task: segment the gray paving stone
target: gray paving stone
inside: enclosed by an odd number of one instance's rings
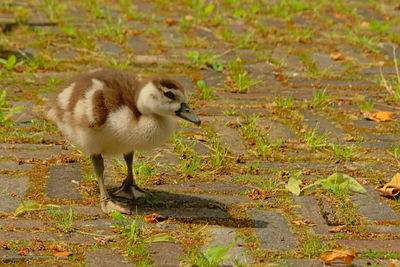
[[[369,231],[376,233],[385,233],[400,234],[400,228],[399,226],[383,225],[368,225],[367,227],[366,225],[366,230]]]
[[[133,50],[146,51],[154,49],[154,47],[149,44],[142,38],[138,35],[136,35],[129,38],[128,41],[127,45],[129,49]]]
[[[175,218],[189,218],[193,219],[200,218],[215,218],[224,219],[229,218],[227,214],[221,210],[216,208],[198,207],[182,207],[180,204],[180,207],[168,207],[156,208],[158,207],[152,208],[143,208],[138,205],[138,214],[149,214],[156,213],[168,218],[168,217]]]
[[[117,221],[110,219],[98,219],[94,220],[78,220],[73,222],[74,227],[85,228],[99,229],[104,230],[111,229],[114,227],[110,224],[113,223],[118,223]]]
[[[193,192],[200,191],[210,192],[229,193],[239,193],[246,190],[250,189],[250,187],[241,185],[237,183],[221,182],[193,182],[187,181],[189,182],[183,182],[175,184],[169,184],[155,185],[150,187],[151,189],[163,191],[167,190],[168,191],[195,191]]]
[[[51,145],[31,144],[0,144],[0,158],[14,158],[23,160],[28,159],[36,159],[40,160],[49,159],[54,156],[60,153],[68,154],[67,150],[63,150],[60,145],[55,145],[49,146]]]
[[[154,194],[154,199],[157,201],[178,203],[194,203],[210,205],[224,205],[244,203],[250,203],[255,201],[250,199],[243,195],[219,195],[221,194],[216,195],[210,194],[175,194],[164,192],[158,192]]]
[[[217,72],[209,68],[201,70],[201,72],[203,79],[206,83],[206,85],[210,88],[223,88],[225,87],[224,83],[225,79],[225,75],[223,73],[219,72]]]
[[[366,57],[360,50],[353,46],[345,45],[339,45],[338,48],[341,52],[345,56],[354,58],[358,63],[363,64],[370,63],[374,61]]]
[[[28,188],[29,184],[29,177],[19,177],[19,178],[0,175],[0,212],[14,212],[17,207],[19,206],[20,202]]]
[[[205,252],[208,248],[214,246],[227,247],[234,241],[237,234],[235,230],[230,228],[222,227],[214,227],[208,230],[211,236],[211,242],[205,246],[202,247],[202,251]],[[222,261],[219,266],[238,266],[234,263],[236,258],[242,265],[247,266],[253,262],[252,257],[246,253],[246,249],[244,247],[245,243],[243,239],[239,237],[237,241],[229,251],[224,255],[231,255],[231,257]]]
[[[86,266],[91,267],[99,267],[120,266],[124,267],[127,266],[134,266],[134,264],[130,262],[129,262],[128,258],[126,258],[116,252],[114,249],[102,248],[103,249],[88,250],[85,254],[85,260]]]
[[[151,65],[155,64],[156,65],[167,65],[170,63],[170,59],[167,57],[163,55],[135,55],[135,62],[136,64]]]
[[[120,47],[117,44],[106,41],[98,40],[97,42],[96,40],[96,45],[98,45],[99,46],[101,50],[105,51],[107,53],[118,55],[122,55],[122,51]]]
[[[257,235],[261,240],[261,247],[268,250],[279,250],[283,251],[292,250],[300,244],[295,236],[290,229],[286,220],[282,215],[275,211],[271,210],[257,210],[253,209],[247,211],[252,218],[253,223],[254,223]]]
[[[215,126],[216,130],[220,135],[220,141],[221,145],[229,149],[229,151],[233,154],[239,155],[242,154],[247,154],[247,150],[246,150],[244,145],[243,145],[241,136],[239,134],[236,129],[230,127],[224,126]]]
[[[268,118],[262,118],[258,120],[257,125],[262,128],[267,127],[268,132],[268,136],[270,140],[271,143],[274,143],[280,140],[296,140],[297,138],[296,134],[285,124],[278,122],[276,122]]]
[[[98,217],[105,216],[100,207],[100,202],[99,205],[94,206],[74,205],[73,204],[74,215],[83,216],[94,217]],[[70,205],[66,205],[62,207],[65,208],[63,209],[69,210]]]
[[[351,197],[352,202],[358,206],[360,214],[365,217],[369,220],[400,220],[400,215],[397,214],[388,206],[380,199],[380,193],[374,190],[374,186],[368,185],[363,187],[367,190],[367,194],[360,194],[354,193]]]
[[[51,166],[49,170],[49,176],[48,183],[46,191],[46,195],[50,198],[65,199],[81,199],[82,197],[77,187],[77,183],[78,183],[82,180],[81,166],[78,164],[71,164],[67,165],[63,165]]]
[[[55,241],[53,240],[63,241],[67,243],[75,244],[80,243],[96,243],[96,237],[92,235],[87,235],[79,233],[70,233],[70,234],[50,232],[36,232],[14,231],[0,231],[0,240],[5,241],[31,241],[37,238],[45,242],[48,241]]]
[[[178,80],[184,87],[185,88],[185,92],[189,95],[191,95],[193,94],[195,90],[194,85],[191,78],[192,77],[180,75],[171,75],[174,79]]]
[[[21,255],[18,254],[18,251],[12,250],[0,250],[0,264],[3,263],[12,263],[16,264],[16,262],[28,261],[33,260],[38,260],[55,259],[59,261],[64,259],[66,260],[69,258],[64,257],[46,256],[42,256],[36,255],[33,253],[29,253],[29,254],[25,256]],[[23,263],[18,263],[21,264]]]
[[[151,254],[151,259],[155,261],[157,267],[158,266],[169,267],[180,266],[181,262],[180,258],[185,258],[185,253],[181,246],[178,244],[170,242],[155,242],[157,243],[152,243],[150,247],[146,250]]]
[[[301,215],[303,219],[308,219],[312,221],[317,225],[314,226],[309,228],[310,230],[315,232],[316,234],[323,235],[330,234],[328,230],[330,228],[327,224],[320,212],[320,210],[317,201],[314,196],[310,195],[305,195],[301,196],[294,196],[294,198],[296,205],[300,205],[301,206],[300,211],[300,215]]]
[[[328,131],[328,138],[337,138],[340,140],[344,138],[345,136],[345,132],[336,125],[330,120],[320,115],[316,114],[314,114],[310,111],[305,111],[301,112],[304,116],[304,118],[303,123],[310,128],[315,129],[313,128],[318,127],[316,131],[318,135],[321,135]]]
[[[30,170],[34,167],[33,166],[32,164],[28,164],[24,163],[25,164],[19,164],[18,162],[14,161],[0,161],[0,172],[4,172],[8,170],[10,171],[19,170]]]

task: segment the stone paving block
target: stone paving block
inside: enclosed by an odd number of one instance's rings
[[[57,145],[49,146],[51,145],[31,144],[0,144],[0,158],[14,158],[23,160],[28,159],[35,159],[40,160],[49,159],[54,156],[60,153],[68,154],[68,150],[64,150],[61,145]]]
[[[180,266],[181,260],[179,259],[184,258],[185,258],[185,253],[181,246],[178,244],[170,242],[156,242],[151,244],[151,245],[147,250],[151,255],[151,259],[155,261],[155,265],[158,266],[169,267]]]
[[[254,209],[246,211],[252,218],[256,231],[257,236],[261,239],[261,248],[269,250],[279,250],[284,251],[291,250],[297,247],[299,244],[295,234],[291,231],[286,220],[282,215],[275,211],[271,210],[258,210]]]
[[[316,234],[323,235],[330,234],[329,229],[330,228],[321,214],[320,211],[317,201],[314,196],[310,195],[303,195],[301,196],[294,196],[295,204],[301,206],[300,211],[300,215],[301,215],[303,219],[308,219],[312,221],[317,225],[314,226],[309,228],[310,230],[315,232]]]
[[[329,54],[315,53],[311,53],[310,56],[314,61],[318,69],[318,70],[322,72],[327,70],[330,72],[343,72],[346,68],[339,63],[336,62],[331,59]]]
[[[168,218],[189,218],[193,219],[200,218],[215,218],[224,219],[229,218],[227,214],[221,210],[216,208],[198,207],[182,207],[170,208],[168,207],[142,208],[139,204],[138,209],[138,214],[145,215],[156,213]]]
[[[102,230],[112,229],[114,227],[110,224],[113,223],[118,223],[117,221],[110,219],[98,219],[94,220],[78,220],[73,222],[74,227],[85,228],[99,229]]]
[[[129,38],[128,41],[127,45],[129,49],[133,50],[146,51],[154,49],[155,48],[146,42],[148,41],[146,41],[138,35],[136,35]]]
[[[41,220],[30,219],[20,218],[3,218],[1,219],[0,220],[0,228],[6,229],[9,225],[11,225],[15,228],[28,229],[40,228],[44,227],[48,227],[50,225],[46,222]]]
[[[220,135],[220,142],[224,147],[228,148],[231,153],[237,155],[243,154],[247,154],[247,150],[246,150],[244,145],[243,144],[242,139],[237,130],[233,128],[225,126],[215,126],[216,130]]]
[[[128,258],[126,258],[119,254],[116,250],[112,249],[104,248],[100,248],[102,249],[88,250],[86,251],[85,256],[85,260],[86,266],[91,267],[100,267],[119,266],[123,267],[128,266],[134,266],[134,264],[130,262],[129,262]]]
[[[393,240],[336,240],[336,241],[340,246],[345,247],[352,248],[356,249],[357,252],[366,252],[370,250],[374,251],[387,252],[400,252],[400,239],[397,239]]]
[[[14,231],[0,231],[0,240],[5,241],[31,241],[39,238],[43,241],[55,241],[53,240],[63,241],[67,243],[75,244],[80,243],[96,243],[96,237],[91,235],[87,235],[79,233],[70,233],[70,234],[50,232],[36,232]]]
[[[338,266],[348,267],[349,265],[339,260],[332,263],[327,263],[318,259],[286,259],[282,261],[281,261],[278,266],[287,267],[291,266],[292,267],[317,267],[334,266],[334,267]],[[353,263],[349,266],[354,267],[376,266],[385,266],[390,262],[387,260],[379,260],[361,259],[357,259],[353,261]]]
[[[202,247],[202,251],[205,252],[208,248],[214,246],[227,247],[234,241],[237,234],[235,230],[230,228],[222,227],[214,227],[209,229],[209,233],[211,236],[211,242],[205,246]],[[253,262],[252,257],[246,253],[246,249],[244,247],[245,243],[242,238],[238,237],[237,241],[232,247],[225,255],[231,255],[231,257],[222,261],[220,264],[222,266],[238,266],[234,263],[236,258],[242,265],[247,266]]]
[[[201,72],[203,79],[206,83],[207,87],[212,88],[223,88],[225,87],[224,83],[225,79],[225,75],[223,73],[219,72],[217,72],[209,68],[208,68],[201,70]]]
[[[364,228],[368,231],[370,231],[376,233],[385,233],[383,234],[389,233],[396,234],[400,234],[400,228],[399,226],[383,225],[368,225]]]
[[[0,161],[0,172],[4,172],[7,170],[11,171],[18,170],[30,170],[34,167],[33,166],[32,164],[28,164],[24,163],[25,164],[20,164],[16,161]]]
[[[0,175],[0,212],[14,212],[17,207],[19,206],[20,202],[28,188],[29,184],[29,177],[19,177],[19,178]]]
[[[252,188],[250,187],[241,185],[237,183],[221,182],[198,182],[192,181],[194,182],[183,182],[175,184],[170,184],[154,185],[149,188],[161,191],[169,190],[167,191],[204,191],[208,192],[231,193],[239,193]]]
[[[63,165],[51,166],[49,170],[49,176],[48,183],[46,191],[46,195],[50,198],[65,199],[81,199],[82,197],[77,187],[82,178],[81,167],[79,164],[71,164],[67,165]]]
[[[207,194],[176,194],[164,192],[155,192],[154,195],[154,200],[163,202],[184,203],[195,203],[209,205],[226,205],[243,203],[247,203],[258,202],[253,200],[252,200],[243,195],[225,195],[217,194],[219,195]]]
[[[268,127],[268,136],[272,144],[280,140],[296,140],[297,138],[296,134],[285,124],[278,122],[276,122],[270,119],[266,118],[262,118],[258,120],[257,125],[262,128],[264,127]]]
[[[305,111],[301,112],[304,116],[304,118],[303,123],[312,129],[318,127],[316,131],[318,135],[321,135],[328,131],[328,138],[337,138],[340,140],[344,138],[345,136],[345,132],[337,126],[330,120],[320,115],[316,114],[314,114],[310,111]]]
[[[101,211],[100,204],[99,202],[98,205],[94,206],[74,205],[73,206],[74,215],[83,216],[98,217],[106,215]],[[61,207],[65,209],[68,210],[69,210],[70,205],[66,205]]]
[[[0,264],[3,263],[12,263],[16,264],[16,262],[21,262],[18,264],[22,265],[22,261],[38,260],[55,259],[61,262],[61,260],[68,260],[68,258],[66,257],[45,256],[40,256],[33,253],[29,253],[27,256],[19,255],[18,251],[12,250],[0,250]]]
[[[117,44],[105,41],[99,40],[95,42],[100,48],[102,50],[107,53],[118,55],[122,55],[123,53],[121,49]]]
[[[396,214],[384,201],[380,200],[380,193],[374,190],[374,186],[370,185],[363,186],[367,190],[367,194],[359,194],[355,193],[350,197],[353,203],[358,206],[359,210],[358,212],[369,220],[400,220],[400,215]]]

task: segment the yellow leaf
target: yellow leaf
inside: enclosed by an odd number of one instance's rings
[[[395,120],[391,117],[396,113],[392,112],[386,111],[381,111],[379,112],[374,113],[370,113],[368,112],[364,113],[364,117],[369,120],[380,122],[391,121]]]
[[[332,250],[326,251],[322,253],[320,259],[327,262],[332,263],[332,262],[337,260],[341,260],[350,265],[352,263],[356,256],[356,250],[354,249],[349,249],[347,250]]]
[[[400,174],[398,173],[397,173],[393,176],[392,180],[384,185],[382,185],[375,187],[375,189],[385,195],[393,197],[399,194],[400,192]]]
[[[331,59],[335,61],[343,60],[344,58],[344,56],[340,53],[331,53],[330,56]]]

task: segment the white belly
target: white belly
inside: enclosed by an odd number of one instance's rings
[[[102,154],[106,155],[125,154],[135,150],[148,150],[162,145],[169,140],[175,129],[175,123],[174,119],[170,117],[152,116],[146,116],[142,115],[137,121],[128,107],[124,107],[119,110],[110,114],[106,122],[102,127],[93,129],[89,128],[76,128],[71,130],[63,131],[68,138],[85,152],[89,154]],[[66,127],[60,127],[61,130]]]

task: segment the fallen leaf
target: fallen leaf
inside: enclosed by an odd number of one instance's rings
[[[376,185],[375,190],[380,192],[385,195],[392,197],[393,197],[399,194],[400,192],[400,173],[396,173],[393,177],[392,180],[384,185],[377,186]]]
[[[391,259],[389,263],[386,265],[384,266],[387,267],[395,267],[400,266],[400,261],[396,259]]]
[[[393,112],[385,111],[379,111],[381,112],[372,113],[368,112],[364,112],[364,117],[368,120],[376,121],[377,122],[381,122],[392,121],[394,120],[392,116],[397,113]]]
[[[347,175],[339,173],[334,173],[327,178],[320,181],[320,183],[323,187],[327,189],[331,189],[343,187],[348,187],[349,190],[359,193],[365,194],[367,193],[366,189],[362,186],[353,178]]]
[[[194,134],[193,137],[200,141],[205,142],[206,142],[206,140],[203,135],[199,134]]]
[[[365,21],[364,21],[360,23],[360,26],[363,27],[367,27],[371,24],[369,22]]]
[[[300,191],[300,186],[302,183],[302,181],[301,180],[294,177],[290,177],[292,178],[289,178],[288,184],[284,185],[286,186],[284,187],[292,193],[296,195],[300,195],[301,189]]]
[[[351,264],[355,258],[356,256],[356,250],[354,249],[350,249],[346,250],[332,250],[326,251],[322,253],[320,259],[327,262],[331,263],[337,260],[341,260],[345,262],[347,264]]]
[[[253,200],[264,200],[267,196],[265,192],[259,192],[261,191],[257,189],[253,189],[248,195],[247,193],[247,197]]]
[[[195,18],[194,17],[190,15],[186,15],[185,18],[187,21],[191,21]]]
[[[316,224],[312,221],[308,219],[304,219],[306,220],[296,220],[291,222],[295,224],[295,225],[302,226],[315,226]]]
[[[53,254],[53,256],[58,257],[69,257],[73,255],[74,254],[70,251],[66,251],[64,252],[57,252]]]
[[[175,24],[175,21],[173,19],[169,18],[167,18],[166,21],[165,21],[168,26],[171,26]]]
[[[340,232],[345,229],[345,225],[339,225],[334,227],[333,227],[328,230],[330,232]]]
[[[160,215],[156,213],[154,213],[144,216],[144,220],[149,224],[152,224],[159,221],[160,220],[165,219],[165,217]]]
[[[9,195],[12,197],[17,197],[17,194],[15,193],[10,193]]]
[[[18,255],[22,256],[26,256],[28,252],[25,248],[24,250],[19,251],[18,254]]]
[[[344,57],[340,52],[338,53],[332,53],[330,54],[330,58],[335,61],[343,60],[344,58]]]

